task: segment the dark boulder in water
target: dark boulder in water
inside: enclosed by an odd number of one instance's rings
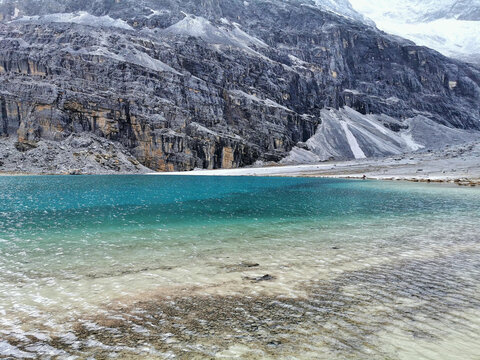
[[[248,280],[253,282],[257,282],[268,281],[275,280],[275,277],[268,274],[265,275],[256,277],[244,277],[245,280]]]

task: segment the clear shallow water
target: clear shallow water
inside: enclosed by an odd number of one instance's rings
[[[415,184],[292,178],[235,178],[130,176],[119,177],[99,176],[95,177],[0,177],[0,357],[50,357],[143,358],[223,358],[305,358],[474,359],[480,352],[480,230],[480,190]],[[272,280],[254,281],[268,274]]]

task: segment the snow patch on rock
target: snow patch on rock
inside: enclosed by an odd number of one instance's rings
[[[351,3],[347,0],[313,0],[315,6],[327,11],[331,12],[337,15],[363,22],[372,25],[374,24],[371,21],[365,18],[358,12],[352,7]]]
[[[258,52],[255,48],[266,48],[269,46],[261,40],[255,37],[250,35],[241,29],[239,24],[226,20],[228,19],[221,18],[221,25],[215,25],[211,22],[203,17],[186,14],[185,18],[165,29],[164,32],[166,33],[197,37],[202,39],[212,44],[219,45],[233,46],[245,50],[250,53],[265,58],[267,58]]]
[[[119,19],[114,19],[107,15],[99,17],[90,14],[84,11],[80,11],[73,13],[58,13],[39,16],[24,16],[14,21],[17,22],[25,22],[48,23],[72,23],[97,27],[119,28],[129,30],[134,30],[126,21]]]
[[[232,97],[239,97],[247,99],[249,101],[260,103],[268,107],[272,107],[281,109],[289,112],[293,112],[290,109],[270,99],[261,99],[254,95],[243,92],[245,91],[237,90],[233,90],[229,92]]]
[[[177,75],[183,75],[170,66],[159,60],[152,57],[148,54],[133,47],[128,47],[117,53],[110,51],[107,44],[104,46],[97,46],[88,48],[84,48],[76,51],[68,48],[68,52],[82,54],[99,56],[112,59],[119,62],[125,63],[129,63],[144,67],[157,72],[170,72]]]

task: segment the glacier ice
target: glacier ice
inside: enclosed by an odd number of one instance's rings
[[[404,0],[400,1],[384,0],[373,1],[369,0],[349,0],[355,10],[374,21],[378,28],[388,33],[404,37],[422,46],[426,46],[436,50],[447,56],[459,58],[469,61],[480,62],[480,11],[480,0],[459,1],[455,0]]]

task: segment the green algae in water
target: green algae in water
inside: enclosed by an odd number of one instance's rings
[[[108,176],[78,177],[0,177],[0,332],[0,355],[42,357],[75,355],[83,358],[96,353],[99,359],[116,355],[122,358],[214,357],[287,358],[456,358],[473,358],[479,351],[479,316],[480,252],[478,224],[480,217],[480,192],[474,189],[401,183],[295,178]]]

